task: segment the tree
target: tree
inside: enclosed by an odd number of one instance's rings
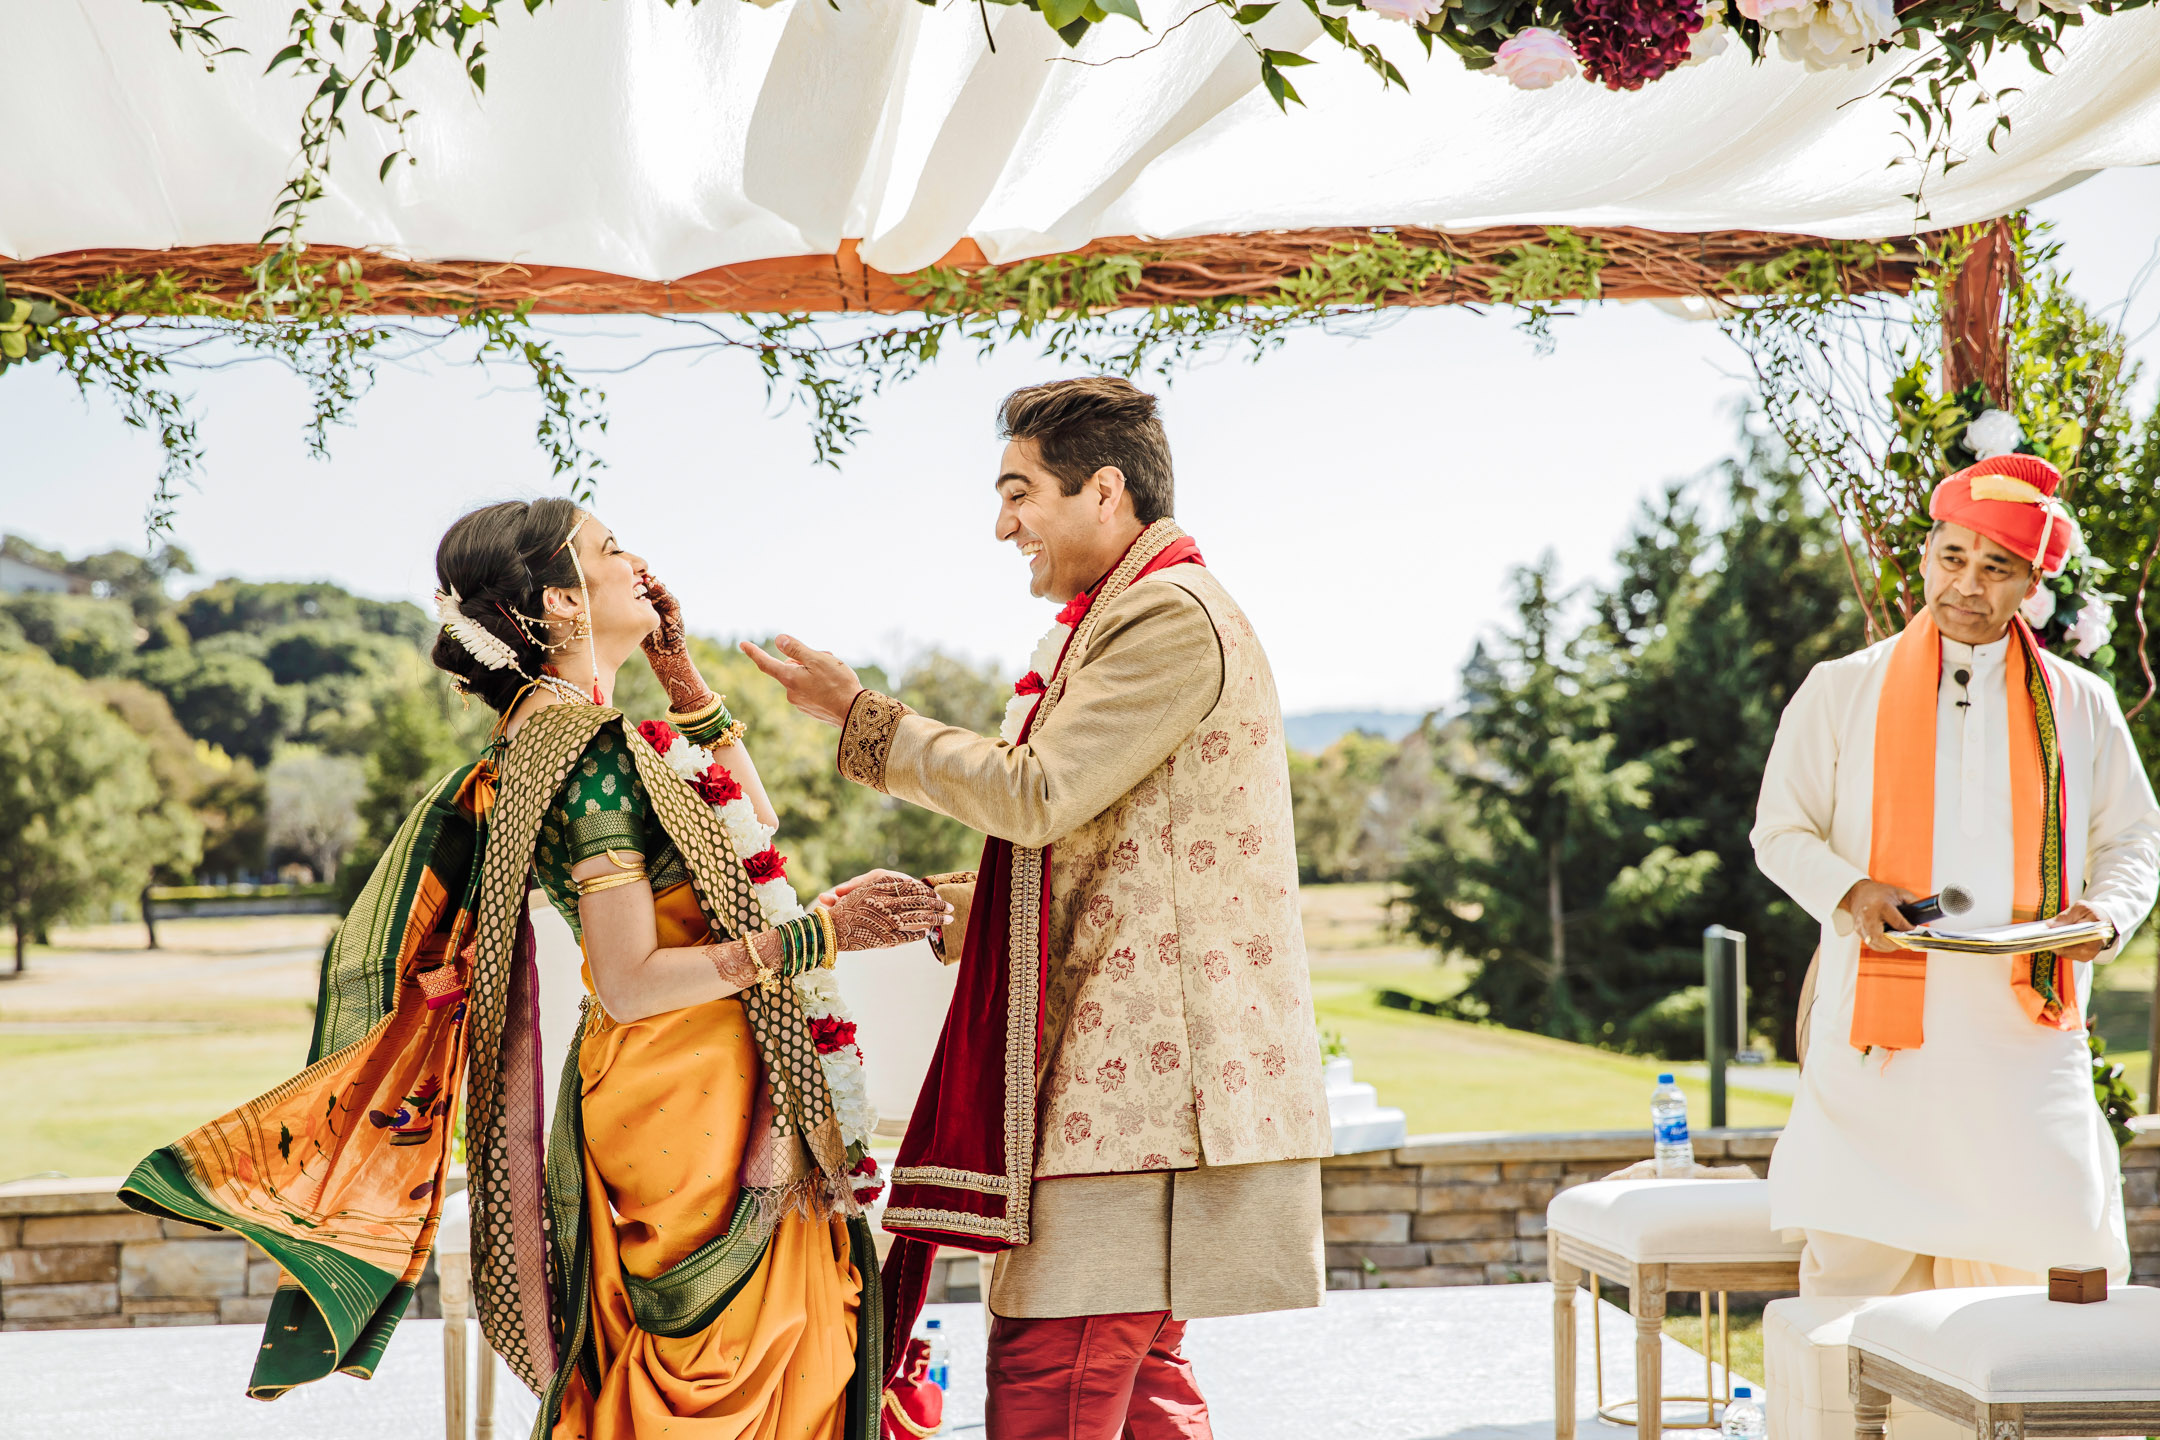
[[[146,746],[77,677],[38,655],[0,654],[0,905],[14,928],[16,973],[24,970],[28,938],[67,916],[119,897],[138,894],[171,839],[146,822],[163,804]]]
[[[1490,647],[1480,643],[1464,671],[1465,719],[1476,759],[1453,775],[1476,832],[1468,841],[1449,826],[1435,825],[1404,874],[1411,932],[1477,962],[1480,970],[1460,999],[1507,1024],[1579,1040],[1610,1038],[1601,1017],[1628,1013],[1671,987],[1668,979],[1633,964],[1621,938],[1632,927],[1654,922],[1701,885],[1718,860],[1713,852],[1682,852],[1647,814],[1650,781],[1664,754],[1619,760],[1606,722],[1622,684],[1593,645],[1561,635],[1566,598],[1557,588],[1557,562],[1548,554],[1537,567],[1516,571],[1516,626]]]
[[[364,791],[357,807],[362,836],[344,867],[340,893],[344,906],[349,909],[397,830],[411,810],[442,776],[478,754],[484,743],[486,723],[455,705],[445,677],[429,668],[425,677],[415,656],[407,669],[409,682],[383,695],[375,708],[371,744],[364,763]]]
[[[164,695],[181,726],[192,736],[260,766],[266,763],[301,711],[301,697],[280,688],[263,662],[245,654],[194,647],[174,647],[137,656],[132,675]]]
[[[195,809],[205,828],[200,864],[203,872],[221,882],[262,870],[268,850],[267,795],[261,772],[246,758],[235,759],[201,742],[197,742],[208,775],[195,800]]]
[[[281,751],[266,773],[268,839],[272,848],[292,851],[306,860],[319,883],[331,881],[360,832],[358,805],[367,785],[361,764],[351,757],[327,755],[306,747],[290,746]]]
[[[44,592],[29,592],[0,599],[0,611],[10,617],[25,638],[55,661],[84,677],[93,679],[117,673],[136,650],[137,622],[128,608],[119,602],[85,595]]]
[[[0,538],[0,554],[87,582],[90,596],[118,601],[130,609],[138,625],[149,626],[171,606],[165,587],[170,576],[196,573],[192,559],[184,549],[166,543],[150,555],[130,550],[112,550],[74,560],[11,534]]]
[[[1292,751],[1290,761],[1293,816],[1300,880],[1328,882],[1372,878],[1366,872],[1374,804],[1384,775],[1399,752],[1399,745],[1373,733],[1353,730],[1340,736],[1319,756]]]
[[[1749,839],[1763,769],[1784,707],[1815,664],[1859,648],[1864,636],[1836,532],[1808,480],[1773,441],[1743,427],[1741,454],[1722,467],[1724,523],[1712,533],[1685,487],[1675,487],[1643,513],[1621,551],[1621,580],[1600,598],[1597,643],[1610,651],[1625,682],[1609,712],[1617,757],[1651,761],[1648,814],[1664,833],[1717,856],[1698,889],[1628,937],[1637,954],[1666,956],[1675,972],[1697,980],[1702,930],[1716,922],[1748,934],[1751,1005],[1777,1036],[1780,1053],[1791,1056],[1800,987],[1816,942],[1816,923],[1757,868]]]
[[[150,889],[154,884],[182,884],[202,858],[204,823],[192,806],[212,773],[200,752],[200,744],[184,734],[161,695],[136,681],[116,679],[93,683],[92,693],[148,745],[150,763],[160,796],[156,808],[143,814],[146,850],[158,858],[146,878],[141,895],[141,910],[150,949],[159,949]]]

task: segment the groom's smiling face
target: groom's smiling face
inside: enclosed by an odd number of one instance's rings
[[[1028,560],[1031,594],[1065,603],[1115,565],[1137,531],[1122,472],[1111,466],[1097,471],[1068,495],[1058,475],[1042,464],[1034,441],[1015,439],[1006,445],[996,486],[1000,502],[995,534],[999,541],[1012,543]]]

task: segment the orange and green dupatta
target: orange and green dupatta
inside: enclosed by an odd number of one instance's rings
[[[265,1400],[336,1371],[369,1377],[410,1300],[432,1247],[451,1150],[452,1110],[465,1065],[465,995],[479,858],[495,794],[494,768],[485,759],[446,775],[409,815],[325,953],[308,1068],[281,1086],[148,1156],[129,1176],[119,1197],[137,1211],[235,1231],[260,1245],[284,1270],[247,1390]]]
[[[1941,659],[1940,633],[1925,608],[1910,621],[1893,648],[1876,718],[1870,877],[1924,896],[1933,889],[1934,784]],[[2055,916],[2065,900],[2064,776],[2052,689],[2033,634],[2022,618],[2016,618],[2006,659],[2014,860],[2013,917],[2020,922]],[[1911,1050],[1922,1045],[1927,952],[1901,950],[1885,953],[1862,946],[1849,1042],[1858,1049]],[[2082,1025],[2072,966],[2051,951],[2013,957],[2010,982],[2024,1013],[2043,1026],[2071,1031]]]

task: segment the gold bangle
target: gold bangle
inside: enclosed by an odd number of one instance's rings
[[[678,712],[671,709],[668,713],[670,721],[676,724],[679,728],[686,725],[693,725],[710,718],[725,706],[725,697],[716,694],[710,703],[693,711],[685,712]]]
[[[621,860],[614,849],[608,848],[603,851],[607,859],[619,870],[644,872],[645,868],[643,857],[636,852],[629,852],[634,857],[629,861]]]
[[[641,868],[636,870],[615,874],[605,874],[574,881],[582,898],[647,880],[647,872]]]
[[[818,968],[834,969],[839,951],[839,938],[831,907],[821,906],[814,908],[825,942],[825,953]]]

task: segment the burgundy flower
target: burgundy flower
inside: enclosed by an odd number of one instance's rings
[[[875,1156],[866,1155],[852,1167],[848,1173],[855,1176],[876,1175],[878,1167]]]
[[[1194,843],[1188,850],[1188,866],[1195,873],[1201,873],[1213,867],[1215,863],[1215,848],[1212,842],[1203,840]]]
[[[1121,1088],[1126,1079],[1127,1063],[1123,1058],[1116,1058],[1105,1062],[1096,1070],[1095,1080],[1105,1092],[1113,1092]]]
[[[876,1201],[883,1192],[884,1188],[883,1181],[871,1185],[855,1188],[852,1193],[858,1205],[866,1206]]]
[[[712,805],[722,805],[742,797],[744,792],[740,784],[727,769],[716,762],[689,782],[704,801]]]
[[[1109,926],[1114,918],[1114,903],[1108,895],[1098,894],[1090,899],[1087,908],[1087,917],[1090,922],[1100,927]]]
[[[648,742],[656,752],[665,755],[677,737],[677,733],[671,725],[664,721],[654,720],[647,720],[638,723],[637,730]]]
[[[1227,978],[1230,973],[1230,967],[1227,953],[1221,950],[1212,949],[1207,951],[1203,959],[1204,973],[1211,982],[1219,982]]]
[[[1703,24],[1702,6],[1694,0],[1578,0],[1564,25],[1586,74],[1614,90],[1635,90],[1675,69],[1690,56],[1690,38]]]
[[[1257,825],[1248,827],[1234,836],[1240,855],[1251,856],[1258,855],[1263,847],[1263,833]]]
[[[1158,1041],[1150,1048],[1149,1057],[1150,1067],[1158,1074],[1168,1074],[1181,1068],[1182,1059],[1179,1047],[1174,1041]]]
[[[1247,1085],[1245,1069],[1241,1061],[1231,1060],[1224,1063],[1221,1072],[1223,1085],[1226,1091],[1233,1094],[1241,1092]]]
[[[1225,757],[1229,751],[1229,738],[1225,731],[1209,731],[1202,739],[1199,752],[1203,761],[1211,763]]]
[[[1178,964],[1180,956],[1179,934],[1174,933],[1159,935],[1157,943],[1159,962],[1167,966]]]
[[[1109,975],[1113,981],[1121,981],[1128,978],[1135,972],[1135,953],[1128,947],[1122,947],[1103,958],[1101,965],[1103,972]]]
[[[1287,1064],[1285,1052],[1280,1045],[1272,1045],[1264,1052],[1260,1059],[1261,1068],[1264,1074],[1271,1078],[1278,1078],[1286,1072]]]
[[[1066,1143],[1077,1145],[1091,1136],[1091,1121],[1089,1116],[1082,1112],[1071,1112],[1063,1122],[1063,1136]]]
[[[856,1023],[828,1016],[814,1019],[809,1024],[815,1048],[819,1054],[833,1053],[856,1044]]]
[[[1103,1017],[1102,1007],[1098,1002],[1089,1001],[1081,1004],[1075,1012],[1075,1026],[1082,1033],[1092,1032],[1101,1026]]]
[[[1036,695],[1044,693],[1046,689],[1046,682],[1038,672],[1032,670],[1015,682],[1014,690],[1017,695]]]
[[[787,858],[774,848],[769,848],[745,858],[743,862],[746,873],[755,884],[784,878]]]
[[[1135,869],[1139,860],[1139,846],[1135,840],[1129,838],[1120,842],[1111,854],[1110,862],[1113,868],[1121,873],[1128,873]]]

